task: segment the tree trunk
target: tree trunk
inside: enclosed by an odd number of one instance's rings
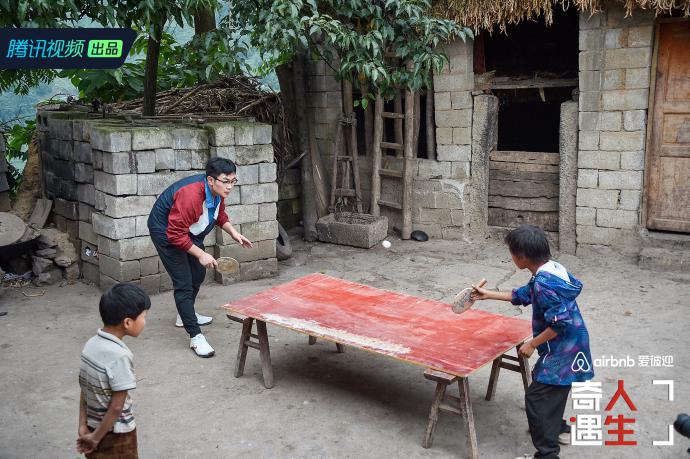
[[[365,143],[365,156],[371,156],[373,140],[373,113],[374,109],[371,106],[376,102],[372,100],[369,100],[369,105],[364,111],[364,121]],[[363,99],[369,93],[369,89],[367,83],[361,83],[360,86]]]
[[[434,97],[433,76],[432,76],[426,92],[426,134],[427,158],[435,160],[436,158],[435,126],[434,107]]]
[[[194,15],[194,21],[195,35],[201,35],[205,33],[216,29],[215,11],[212,6],[207,7],[203,7],[197,10]]]
[[[293,64],[293,75],[294,97],[298,128],[297,135],[300,154],[304,154],[303,158],[300,163],[301,169],[302,193],[302,217],[304,229],[304,239],[309,242],[314,242],[317,238],[316,226],[317,216],[315,197],[315,190],[312,166],[312,161],[310,155],[310,139],[308,119],[305,100],[306,81],[304,71],[306,63],[305,52],[302,50],[297,52]]]
[[[150,27],[145,66],[145,74],[142,115],[147,116],[151,116],[155,115],[155,111],[157,84],[158,63],[160,50],[160,46],[163,24],[153,23]]]
[[[301,151],[298,138],[299,130],[295,97],[295,86],[293,80],[293,63],[287,63],[276,67],[276,73],[280,87],[280,96],[285,112],[289,129],[292,134],[291,140],[293,144],[293,148],[295,152]]]

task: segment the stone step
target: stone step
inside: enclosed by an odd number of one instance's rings
[[[642,247],[659,248],[670,250],[678,249],[685,250],[690,250],[690,234],[669,233],[657,232],[649,232],[643,235],[641,241]]]
[[[690,273],[690,249],[675,249],[671,250],[663,248],[649,247],[645,247],[640,251],[639,260],[639,268],[657,271],[668,271]]]

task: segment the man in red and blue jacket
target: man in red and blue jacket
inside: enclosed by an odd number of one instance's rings
[[[214,355],[214,351],[200,330],[200,326],[211,322],[213,318],[196,314],[194,306],[195,300],[206,273],[206,268],[218,267],[215,258],[204,251],[204,239],[216,226],[220,227],[244,248],[251,248],[253,244],[233,227],[226,213],[224,201],[237,183],[235,163],[223,158],[213,158],[208,161],[205,174],[194,175],[176,182],[166,189],[157,199],[148,218],[148,226],[150,235],[165,268],[172,279],[175,303],[179,314],[176,325],[184,327],[191,337],[190,347],[199,357],[210,357]]]

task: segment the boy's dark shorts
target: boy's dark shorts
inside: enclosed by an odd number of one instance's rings
[[[125,433],[117,433],[109,432],[100,442],[97,449],[91,453],[85,455],[87,459],[138,459],[137,434],[135,428],[133,431]]]

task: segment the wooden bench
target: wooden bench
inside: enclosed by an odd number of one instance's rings
[[[264,321],[256,320],[256,333],[252,332],[254,319],[238,313],[231,312],[227,312],[226,315],[229,319],[239,323],[243,326],[234,374],[235,377],[241,377],[244,372],[244,368],[248,349],[251,348],[259,350],[262,369],[263,383],[266,388],[273,388],[274,382],[266,325]],[[335,343],[337,352],[344,353],[344,346],[339,343]],[[316,337],[309,335],[309,345],[316,344]]]
[[[462,416],[467,445],[470,458],[478,458],[478,450],[474,422],[469,393],[468,377],[462,377],[431,369],[427,369],[424,373],[425,378],[437,383],[435,392],[432,402],[427,426],[422,444],[423,448],[430,448],[433,443],[433,436],[440,411]],[[518,353],[517,357],[506,354],[501,355],[493,361],[489,382],[485,399],[490,402],[494,397],[499,374],[501,368],[520,373],[522,378],[525,391],[531,382],[531,376],[529,372],[529,361]],[[448,387],[458,381],[459,396],[454,396],[446,393]]]

